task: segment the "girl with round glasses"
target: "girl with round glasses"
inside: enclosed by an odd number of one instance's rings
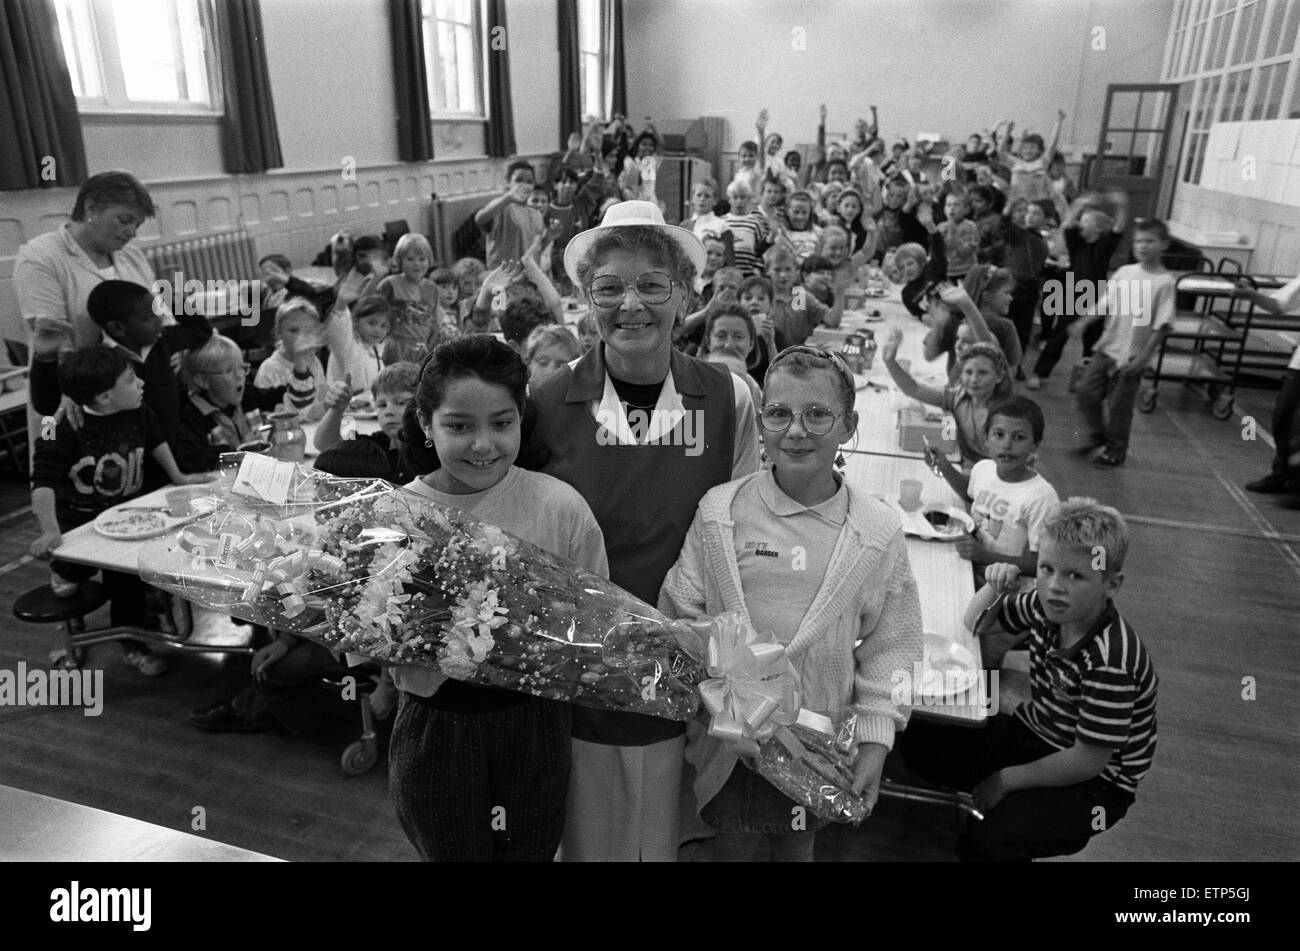
[[[783,350],[766,373],[760,421],[770,468],[713,489],[703,498],[679,557],[664,582],[658,606],[671,617],[692,618],[742,611],[759,632],[770,631],[782,643],[798,677],[803,707],[837,718],[854,713],[853,790],[875,803],[884,760],[909,712],[891,701],[892,674],[922,660],[922,629],[918,596],[898,515],[887,504],[858,492],[835,472],[834,459],[857,427],[852,373],[839,357],[817,348],[801,346]],[[812,861],[816,822],[803,832],[790,830],[794,802],[740,762],[733,747],[708,735],[707,726],[695,721],[688,728],[687,760],[695,767],[694,790],[703,820],[717,831],[714,859],[726,861]]]

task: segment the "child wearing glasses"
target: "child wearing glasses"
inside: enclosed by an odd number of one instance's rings
[[[202,347],[186,351],[182,361],[182,377],[187,381],[188,391],[179,411],[180,424],[173,448],[178,468],[185,473],[206,472],[216,470],[220,455],[256,439],[258,434],[246,417],[243,405],[249,368],[239,345],[229,337],[214,334]]]
[[[702,500],[678,559],[662,585],[658,606],[671,617],[694,618],[741,611],[759,632],[771,631],[784,646],[799,683],[804,707],[833,716],[855,715],[854,791],[875,803],[884,759],[909,713],[891,700],[891,674],[922,660],[921,619],[918,595],[898,517],[884,503],[856,491],[834,471],[834,458],[856,432],[855,389],[851,371],[839,356],[814,347],[798,346],[783,350],[771,363],[765,380],[759,425],[771,468],[714,488]],[[741,763],[733,747],[708,735],[704,724],[690,724],[686,758],[695,767],[695,791],[702,819],[717,831],[715,858],[724,861],[812,861],[816,823],[795,823],[795,803]]]

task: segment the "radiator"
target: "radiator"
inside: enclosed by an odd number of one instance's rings
[[[240,230],[159,244],[143,249],[158,279],[173,282],[179,272],[183,280],[218,281],[251,280],[258,278],[257,258],[252,237],[245,231]]]
[[[485,259],[484,236],[473,220],[474,214],[498,194],[494,193],[440,197],[435,193],[431,197],[429,234],[432,240],[435,260],[440,265],[449,266],[461,257],[470,256]]]

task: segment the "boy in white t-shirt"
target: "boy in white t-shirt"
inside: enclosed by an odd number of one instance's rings
[[[1171,326],[1175,311],[1175,286],[1173,277],[1160,260],[1170,238],[1166,225],[1158,219],[1144,219],[1135,225],[1131,250],[1138,263],[1120,267],[1107,281],[1103,312],[1074,324],[1069,333],[1079,334],[1090,324],[1105,319],[1104,330],[1096,345],[1093,359],[1078,384],[1077,400],[1089,441],[1076,450],[1078,455],[1088,455],[1099,446],[1105,450],[1094,459],[1094,465],[1113,468],[1123,465],[1127,454],[1133,411],[1143,374]]]
[[[1053,486],[1031,467],[1043,437],[1045,425],[1043,412],[1035,401],[1021,396],[1010,396],[990,407],[985,428],[989,457],[976,463],[968,476],[950,466],[943,467],[944,476],[955,491],[970,502],[969,511],[976,524],[975,533],[955,542],[959,555],[973,562],[979,572],[990,563],[1014,563],[1031,583],[1036,574],[1040,531],[1049,510],[1060,501]]]

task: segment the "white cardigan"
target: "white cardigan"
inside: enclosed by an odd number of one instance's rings
[[[922,623],[918,595],[899,518],[888,506],[849,487],[848,515],[815,598],[786,651],[799,675],[804,707],[833,714],[848,708],[857,715],[856,740],[892,747],[895,731],[905,726],[911,710],[892,703],[893,676],[898,670],[910,677],[914,663],[922,662]],[[768,477],[765,471],[712,488],[701,501],[678,560],[666,577],[659,596],[659,609],[672,618],[695,618],[737,611],[748,620],[735,548],[732,504],[740,487],[749,479]],[[732,747],[707,735],[704,725],[696,720],[689,726],[687,758],[695,767],[697,807],[702,807],[723,787],[738,759]]]

